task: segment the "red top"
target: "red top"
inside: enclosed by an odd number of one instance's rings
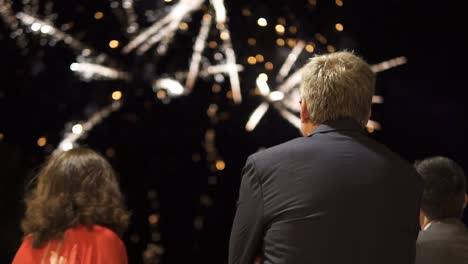
[[[125,246],[118,236],[112,230],[95,224],[91,230],[83,226],[67,229],[63,240],[54,240],[47,243],[42,248],[33,248],[31,234],[25,238],[14,259],[12,264],[27,264],[31,263],[48,264],[127,264],[127,256]]]

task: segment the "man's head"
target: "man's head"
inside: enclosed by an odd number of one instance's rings
[[[459,165],[449,158],[439,156],[425,159],[415,163],[416,169],[423,179],[424,183],[424,189],[421,204],[421,209],[422,217],[425,217],[429,220],[435,220],[445,218],[460,218],[462,214],[467,201],[466,190],[466,178],[463,170]]]
[[[310,128],[326,121],[344,118],[351,118],[360,124],[364,127],[367,123],[370,117],[372,98],[375,91],[375,75],[364,60],[350,52],[338,52],[314,57],[313,57],[307,65],[303,74],[303,78],[300,90],[302,98],[301,109],[301,121],[304,134],[308,134]]]

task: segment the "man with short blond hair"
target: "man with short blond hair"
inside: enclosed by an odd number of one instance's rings
[[[312,59],[305,70],[301,87],[301,93],[306,103],[307,109],[310,114],[309,120],[315,124],[320,124],[330,120],[335,120],[345,118],[350,118],[365,127],[370,116],[372,98],[375,92],[375,76],[367,63],[360,58],[349,52],[338,52],[327,55],[318,56]]]
[[[366,62],[351,52],[337,52],[312,58],[305,69],[301,86],[301,123],[304,136],[254,154],[249,157],[243,170],[237,210],[231,233],[229,259],[229,264],[251,264],[259,254],[261,264],[297,264],[302,263],[338,264],[347,263],[372,264],[414,264],[415,244],[419,228],[418,221],[419,203],[422,187],[421,180],[412,165],[402,159],[382,145],[369,138],[364,130],[371,113],[371,103],[375,88],[375,76]]]

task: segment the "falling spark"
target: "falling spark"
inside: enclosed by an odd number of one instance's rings
[[[129,80],[130,76],[128,73],[121,71],[108,67],[103,66],[98,64],[88,63],[81,63],[75,62],[70,65],[70,69],[75,72],[79,74],[83,78],[86,80],[107,79],[111,79],[118,80],[116,79],[125,80]]]
[[[285,119],[289,122],[295,127],[298,129],[301,129],[301,122],[300,118],[288,111],[284,109],[280,109],[279,111],[280,113],[283,117]]]
[[[288,110],[294,113],[299,113],[301,108],[300,104],[301,96],[299,89],[294,89],[289,92],[290,93],[285,94],[285,95],[282,101],[280,102],[282,106]]]
[[[205,77],[210,75],[214,75],[220,73],[228,73],[232,71],[240,72],[244,70],[244,69],[243,65],[237,64],[238,65],[226,64],[220,64],[216,65],[213,65],[209,66],[204,70],[200,72],[201,77]]]
[[[153,90],[156,94],[161,89],[168,91],[167,92],[170,97],[177,97],[183,95],[185,92],[185,90],[181,83],[176,80],[168,78],[163,78],[155,81],[153,86]]]
[[[242,100],[240,84],[238,72],[236,68],[236,56],[232,47],[231,41],[230,37],[228,38],[223,40],[223,49],[226,56],[226,61],[228,65],[230,65],[231,66],[227,69],[230,80],[231,88],[234,102],[238,104],[241,103]],[[230,36],[230,34],[226,27],[222,31]]]
[[[403,56],[396,58],[381,62],[382,63],[375,64],[371,66],[371,70],[375,73],[377,73],[388,70],[389,69],[403,65],[407,63],[407,58]]]
[[[77,124],[73,126],[72,129],[72,133],[75,134],[79,135],[83,133],[83,126],[81,124]]]
[[[0,0],[0,16],[5,23],[10,29],[12,32],[12,36],[16,37],[16,41],[18,45],[19,46],[24,48],[27,44],[27,43],[26,39],[22,33],[23,30],[18,28],[19,23],[16,17],[12,8],[12,2],[9,0]]]
[[[88,47],[70,35],[58,29],[49,23],[42,20],[34,17],[23,12],[19,12],[16,16],[18,20],[26,26],[30,26],[33,32],[40,33],[51,36],[53,38],[58,41],[62,41],[74,50],[82,54],[84,50],[88,50],[89,55],[93,54],[97,56],[100,56],[106,59],[108,59],[106,55],[102,53],[96,53],[92,48]]]
[[[172,33],[175,32],[179,27],[179,22],[177,21],[172,21],[168,26],[163,28],[156,34],[149,38],[147,42],[146,42],[138,48],[137,53],[138,55],[142,55],[148,51],[151,47],[165,39],[169,42],[171,42],[173,38],[174,34]],[[168,40],[168,36],[172,36],[169,38]]]
[[[0,0],[0,15],[4,21],[12,30],[16,30],[17,26],[17,23],[16,18],[12,9],[12,5],[11,1],[7,0]]]
[[[264,27],[268,25],[268,23],[266,19],[264,18],[260,18],[257,20],[257,24],[262,27]]]
[[[202,53],[206,46],[206,42],[209,32],[212,20],[212,16],[208,14],[204,14],[202,21],[202,25],[199,33],[196,39],[194,46],[194,50],[190,64],[189,71],[186,81],[185,85],[187,89],[191,90],[193,87],[199,74],[200,62],[202,58]]]
[[[80,49],[80,50],[84,49],[84,45],[80,42],[71,36],[59,30],[53,26],[46,22],[25,13],[19,12],[16,16],[23,24],[27,26],[31,26],[33,31],[38,32],[43,26],[47,26],[49,29],[46,34],[51,36],[66,43],[70,46],[75,49]]]
[[[210,0],[211,4],[212,2],[213,7],[215,10],[216,18],[216,22],[218,23],[225,24],[226,22],[226,9],[223,0]]]
[[[278,91],[274,91],[270,93],[269,93],[268,97],[270,101],[274,102],[283,100],[285,96],[284,95],[282,92]]]
[[[163,56],[161,55],[165,55],[168,50],[169,45],[172,41],[175,35],[175,32],[171,32],[171,33],[163,38],[159,44],[156,51],[158,55]]]
[[[256,80],[257,87],[259,88],[260,94],[264,96],[268,96],[270,93],[270,89],[265,78],[260,75],[259,75]]]
[[[252,114],[249,119],[245,127],[246,130],[250,132],[251,131],[253,131],[258,124],[259,122],[265,114],[269,107],[269,105],[267,102],[263,102],[265,103],[260,104]]]
[[[211,65],[206,67],[200,71],[199,76],[203,78],[219,74],[226,74],[230,71],[235,71],[240,72],[244,70],[244,66],[240,64],[233,65],[227,64],[218,64],[214,65]],[[188,76],[188,72],[176,72],[175,75],[176,79],[181,80],[179,79],[184,79]]]
[[[126,14],[127,21],[126,26],[127,24],[126,32],[130,34],[137,32],[139,28],[138,19],[134,9],[134,1],[132,0],[124,0],[122,4],[122,6]]]
[[[284,79],[289,73],[292,67],[295,63],[303,50],[305,48],[306,44],[305,42],[301,40],[296,45],[288,56],[286,60],[280,69],[277,79],[278,82],[282,82]]]
[[[298,86],[300,83],[301,82],[303,73],[305,70],[306,65],[303,66],[303,67],[299,69],[291,75],[281,84],[279,86],[278,90],[281,91],[286,94],[287,93]]]
[[[72,131],[68,132],[63,139],[59,144],[57,149],[55,150],[56,152],[61,151],[66,151],[71,149],[75,147],[76,141],[81,138],[86,137],[89,132],[98,124],[112,113],[120,109],[122,105],[122,101],[115,101],[108,106],[103,108],[96,112],[86,121],[82,123],[77,124],[72,127]]]
[[[222,52],[226,55],[226,59],[227,65],[231,65],[227,68],[227,72],[230,80],[231,89],[233,97],[234,102],[238,104],[242,101],[241,91],[239,78],[238,71],[236,65],[236,56],[234,51],[232,47],[230,31],[228,29],[226,23],[226,9],[223,0],[210,0],[215,10],[217,26],[217,28],[220,28],[220,35],[223,42],[222,48]]]

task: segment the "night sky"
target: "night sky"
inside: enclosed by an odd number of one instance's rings
[[[315,33],[321,33],[336,50],[353,50],[372,64],[400,56],[407,56],[408,64],[378,74],[377,94],[383,96],[384,103],[373,107],[373,119],[381,123],[384,128],[369,135],[411,162],[433,155],[447,155],[468,170],[467,141],[466,51],[466,24],[460,7],[444,1],[344,1],[341,8],[333,1],[308,1],[226,0],[233,45],[239,62],[246,68],[240,75],[244,102],[235,105],[227,95],[230,89],[228,78],[222,84],[219,92],[213,92],[214,78],[200,79],[191,94],[165,102],[158,99],[151,88],[151,81],[166,74],[187,69],[194,39],[199,29],[202,12],[195,12],[191,20],[187,20],[188,30],[178,33],[165,56],[159,58],[153,51],[142,56],[121,54],[120,49],[129,39],[116,12],[111,10],[111,1],[76,0],[72,1],[42,1],[38,17],[43,17],[45,2],[53,2],[53,12],[58,13],[53,25],[74,24],[67,32],[81,41],[110,56],[117,63],[113,66],[129,71],[135,77],[129,82],[112,80],[85,82],[69,69],[77,54],[62,42],[50,47],[50,38],[27,34],[28,48],[19,48],[15,39],[10,38],[10,29],[0,21],[0,206],[2,213],[0,224],[0,262],[10,262],[21,241],[20,221],[24,208],[21,200],[31,178],[39,166],[61,140],[67,127],[74,123],[88,118],[96,110],[112,102],[111,94],[115,90],[123,91],[123,107],[96,126],[80,144],[97,150],[108,158],[118,173],[128,206],[132,211],[132,222],[124,238],[131,263],[142,263],[142,254],[149,244],[156,245],[162,254],[161,263],[226,263],[228,239],[234,213],[241,171],[247,156],[262,148],[269,147],[300,136],[299,132],[271,108],[253,132],[246,132],[244,126],[253,110],[261,103],[261,98],[255,94],[255,79],[259,73],[266,72],[272,80],[291,49],[288,45],[280,48],[276,43],[277,35],[275,28],[278,18],[285,18],[287,31],[285,38],[298,39],[316,43],[315,52],[326,53],[328,48],[317,41]],[[151,25],[143,14],[148,10],[156,10],[155,16],[160,17],[171,4],[161,0],[137,0],[135,4],[141,28]],[[275,65],[272,71],[266,71],[263,64],[249,65],[246,58],[260,54]],[[211,163],[208,156],[213,153],[205,146],[207,130],[215,132],[216,161]],[[206,111],[212,103],[218,106],[216,120],[210,119]],[[297,68],[312,55],[304,52],[293,69]],[[46,136],[49,147],[38,147],[37,139]],[[119,49],[111,49],[108,44],[114,38],[121,42]],[[269,24],[263,28],[256,25],[259,17],[265,17]],[[14,11],[20,11],[24,5],[15,0]],[[221,170],[216,169],[216,162],[222,160],[226,166]],[[344,26],[343,33],[335,30],[336,22]],[[99,10],[105,16],[97,21],[94,16]],[[256,46],[248,45],[248,38],[256,38]],[[207,57],[214,57],[215,49],[203,54]],[[157,215],[157,224],[150,224],[152,215]],[[295,26],[298,32],[290,32],[289,26]],[[213,34],[208,40],[217,40]],[[251,16],[245,16],[246,8]]]

